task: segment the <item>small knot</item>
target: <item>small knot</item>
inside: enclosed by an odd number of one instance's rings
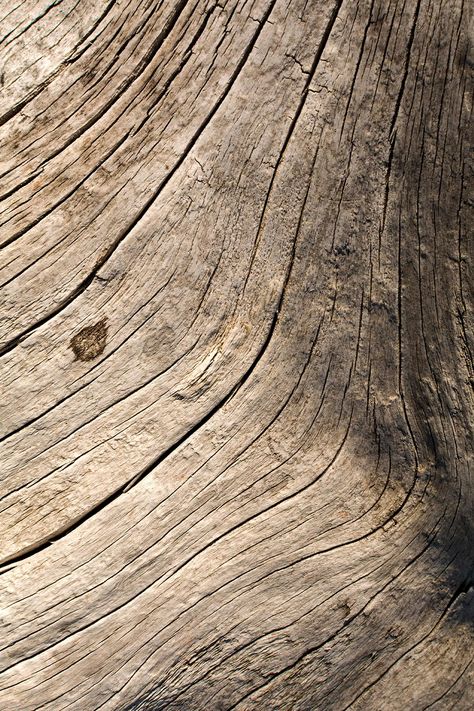
[[[77,360],[86,361],[90,361],[101,355],[105,348],[107,339],[107,331],[106,318],[95,324],[84,328],[71,338],[70,347],[73,351]]]

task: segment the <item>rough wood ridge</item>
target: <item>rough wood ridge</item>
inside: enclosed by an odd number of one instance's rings
[[[0,710],[341,711],[470,710],[474,705],[474,546],[472,277],[468,237],[472,222],[472,4],[459,0],[3,0],[0,4],[0,430]]]

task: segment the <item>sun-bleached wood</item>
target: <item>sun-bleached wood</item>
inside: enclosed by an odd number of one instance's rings
[[[83,0],[0,1],[0,706],[1,710],[329,711],[470,710],[474,704],[474,563],[472,259],[472,27],[464,0]]]

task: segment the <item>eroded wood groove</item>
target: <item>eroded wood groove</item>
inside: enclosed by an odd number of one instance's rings
[[[474,692],[474,498],[472,482],[473,363],[471,251],[472,211],[472,11],[463,0],[333,0],[326,2],[299,0],[111,0],[26,1],[0,9],[0,356],[0,544],[0,708],[5,711],[139,709],[420,710],[471,709]]]

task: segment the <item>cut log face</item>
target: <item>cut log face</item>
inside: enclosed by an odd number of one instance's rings
[[[0,461],[0,710],[7,711],[124,709],[329,711],[470,710],[474,704],[474,562],[472,256],[472,23],[464,0],[309,0],[110,0],[28,0],[14,4],[4,1],[0,11]]]

